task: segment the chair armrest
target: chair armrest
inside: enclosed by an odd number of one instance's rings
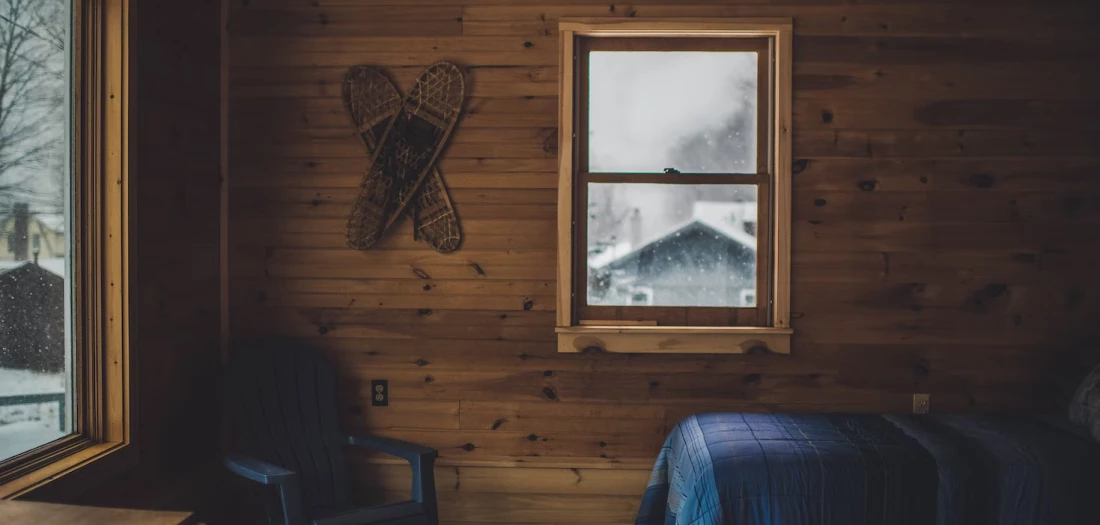
[[[434,449],[411,443],[394,439],[374,436],[347,436],[347,443],[351,445],[366,447],[391,455],[403,458],[411,462],[415,460],[434,458],[438,457],[438,452]]]
[[[248,456],[230,453],[225,456],[224,461],[225,466],[232,472],[253,481],[264,484],[283,484],[295,476],[295,472]]]
[[[363,437],[359,436],[350,436],[346,439],[348,444],[366,447],[388,454],[400,457],[409,462],[413,475],[412,480],[411,495],[413,500],[423,505],[425,515],[429,524],[438,524],[437,499],[434,478],[434,463],[439,454],[435,449],[394,439],[372,436]]]
[[[267,485],[275,485],[279,493],[285,525],[301,525],[305,523],[303,517],[300,491],[296,472],[251,457],[230,453],[224,459],[224,463],[231,472],[253,481]]]

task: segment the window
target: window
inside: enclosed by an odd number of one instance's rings
[[[561,21],[562,62],[559,209],[559,350],[569,352],[598,350],[617,352],[741,352],[762,348],[781,353],[789,352],[789,226],[790,178],[790,21],[765,20],[705,20],[631,21],[587,19]]]
[[[0,0],[0,233],[8,238],[0,250],[0,498],[25,494],[49,483],[73,483],[79,468],[94,462],[114,469],[134,460],[133,448],[129,448],[128,351],[126,344],[126,195],[128,186],[125,155],[125,0]]]
[[[0,256],[0,460],[5,460],[69,434],[72,428],[66,409],[71,403],[71,361],[68,341],[73,332],[65,325],[69,314],[66,252],[56,257],[40,258],[42,217],[66,217],[68,180],[66,124],[69,120],[68,91],[69,8],[65,0],[0,0],[0,109],[0,216],[5,217],[3,233],[8,239],[8,250]]]

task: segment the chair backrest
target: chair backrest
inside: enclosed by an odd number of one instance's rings
[[[229,415],[232,420],[234,451],[292,470],[297,473],[302,491],[302,506],[306,516],[312,516],[316,509],[347,504],[347,480],[342,448],[346,441],[338,426],[335,368],[330,362],[296,342],[287,340],[265,340],[235,347],[230,356],[226,387]]]

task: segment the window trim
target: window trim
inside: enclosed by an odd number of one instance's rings
[[[790,353],[790,263],[791,187],[792,21],[788,19],[678,19],[626,20],[615,18],[564,18],[559,22],[559,135],[557,336],[559,352],[694,353]],[[600,37],[707,37],[768,38],[772,41],[773,75],[771,83],[775,97],[770,118],[773,147],[769,157],[774,170],[770,201],[764,200],[760,205],[769,211],[772,220],[770,246],[771,269],[769,294],[772,302],[767,326],[652,326],[616,320],[612,326],[577,320],[574,293],[578,280],[575,263],[574,177],[575,119],[578,105],[575,80],[578,76],[575,44],[577,36]]]
[[[133,379],[129,344],[128,279],[128,208],[129,188],[127,146],[128,110],[128,0],[74,0],[72,7],[72,65],[71,192],[71,216],[81,218],[71,230],[72,264],[73,431],[71,435],[0,462],[0,498],[80,492],[112,474],[136,464],[137,453],[133,439]]]

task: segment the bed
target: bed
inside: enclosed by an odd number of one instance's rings
[[[1100,446],[1085,432],[1056,421],[996,416],[897,416],[834,414],[769,414],[717,413],[691,416],[673,428],[658,457],[637,518],[636,525],[859,525],[864,524],[935,525],[1067,525],[1100,523]]]

